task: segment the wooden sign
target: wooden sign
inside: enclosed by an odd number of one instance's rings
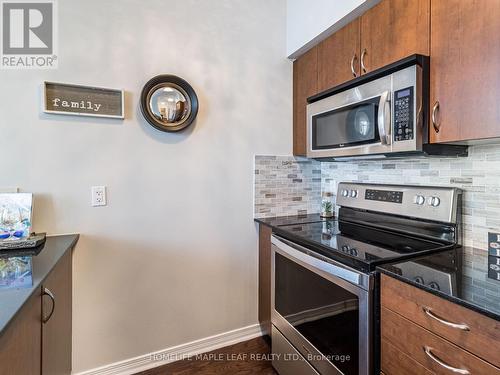
[[[84,116],[102,117],[124,119],[124,92],[120,90],[92,87],[48,82],[44,82],[44,96],[43,111],[47,113]]]

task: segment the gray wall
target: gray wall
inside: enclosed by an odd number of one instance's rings
[[[74,372],[80,371],[257,323],[257,235],[253,221],[252,187],[254,154],[289,154],[291,150],[291,65],[286,59],[286,0],[269,1],[223,0],[157,0],[87,1],[59,0],[59,69],[52,71],[0,71],[0,129],[1,187],[16,187],[36,193],[34,229],[51,233],[77,232],[83,234],[74,256]],[[143,120],[138,110],[138,97],[143,84],[151,77],[162,73],[177,74],[192,83],[200,98],[200,110],[195,127],[180,134],[167,134],[156,131]],[[40,88],[43,80],[126,89],[126,121],[47,115],[41,113]],[[109,206],[96,208],[90,206],[91,185],[107,185]]]

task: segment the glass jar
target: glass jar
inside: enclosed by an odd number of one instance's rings
[[[330,192],[322,192],[322,194],[321,211],[320,216],[326,218],[330,218],[334,216],[334,209],[333,194]]]

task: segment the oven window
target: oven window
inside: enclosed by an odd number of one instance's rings
[[[327,112],[312,116],[312,150],[338,148],[359,145],[378,142],[379,138],[377,121],[379,97],[368,100]]]
[[[347,375],[358,374],[359,338],[359,300],[357,296],[337,285],[281,255],[276,252],[275,257],[275,309],[282,316],[342,372]]]

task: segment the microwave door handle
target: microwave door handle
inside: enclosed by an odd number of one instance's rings
[[[390,106],[389,108],[390,100],[390,91],[385,91],[381,96],[379,101],[378,114],[378,127],[380,139],[381,143],[387,145],[391,144],[390,127],[391,120],[390,119]]]

